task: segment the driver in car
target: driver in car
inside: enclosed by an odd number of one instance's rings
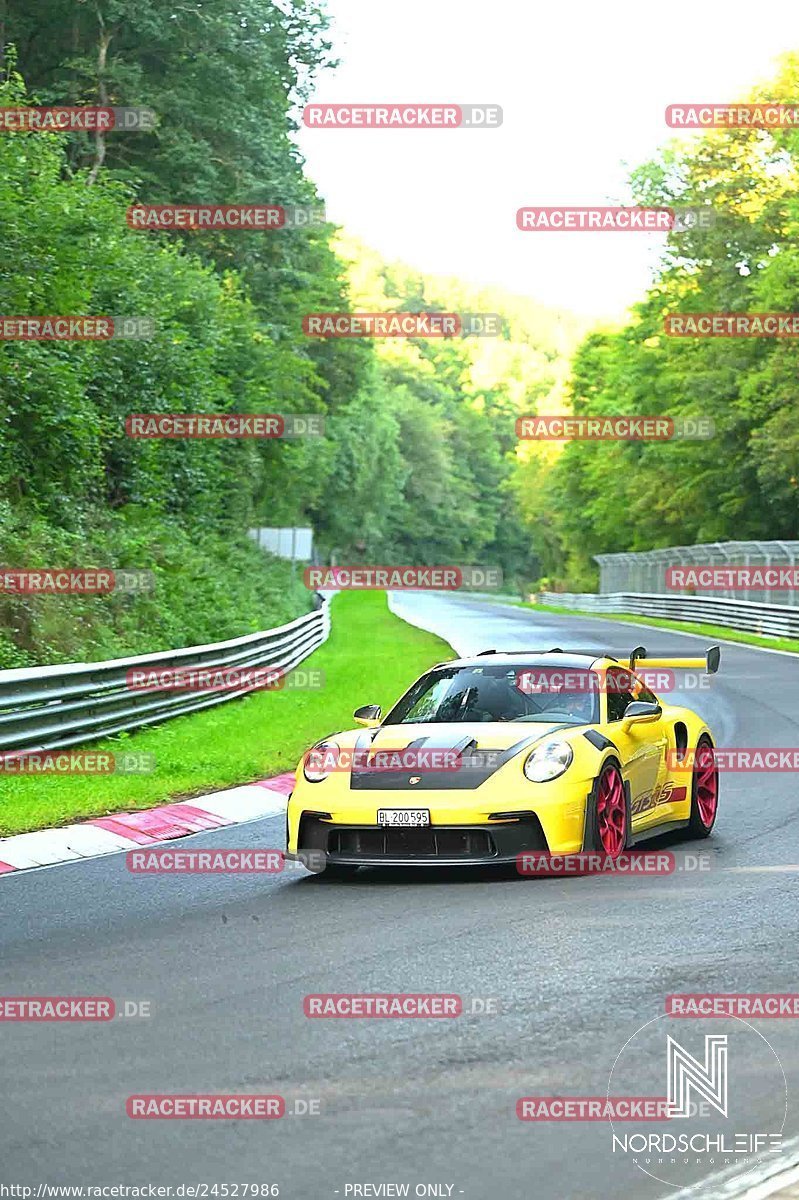
[[[538,711],[565,715],[584,723],[590,723],[596,719],[595,693],[591,686],[591,681],[586,672],[585,686],[577,688],[567,686],[559,680],[554,679],[548,680],[544,690],[535,694],[533,698],[538,706]]]

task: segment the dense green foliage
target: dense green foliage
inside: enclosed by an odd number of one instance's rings
[[[2,213],[3,269],[0,275],[0,310],[5,314],[145,314],[154,318],[158,330],[154,339],[51,343],[7,341],[0,350],[0,556],[6,565],[27,567],[81,565],[145,567],[156,571],[159,587],[151,599],[4,597],[0,606],[0,645],[4,666],[144,650],[248,632],[307,607],[307,596],[292,587],[288,566],[268,562],[245,537],[254,509],[254,491],[268,471],[268,458],[247,441],[133,441],[125,436],[125,416],[132,411],[271,410],[270,345],[240,284],[175,246],[136,237],[119,218],[127,198],[120,185],[102,180],[92,187],[62,176],[64,149],[57,136],[29,133],[0,138],[0,209]],[[19,97],[18,83],[2,88],[2,101]]]
[[[299,521],[324,485],[309,442],[133,441],[125,436],[124,419],[130,412],[328,412],[355,388],[363,347],[308,345],[297,315],[314,306],[342,307],[344,278],[324,226],[282,236],[138,234],[126,228],[125,211],[131,201],[253,200],[311,204],[317,199],[290,138],[292,109],[327,54],[323,20],[312,3],[186,4],[175,10],[147,1],[133,9],[110,0],[84,6],[56,0],[32,8],[14,1],[4,6],[0,33],[9,54],[0,103],[147,105],[161,118],[154,133],[69,134],[5,133],[0,138],[0,310],[5,314],[106,314],[151,316],[157,331],[151,340],[86,343],[4,343],[0,349],[0,562],[16,566],[112,565],[154,569],[158,590],[149,598],[4,598],[0,606],[0,666],[129,652],[237,635],[295,615],[310,603],[286,564],[268,560],[245,537],[249,524]]]
[[[665,314],[686,312],[795,312],[799,310],[799,132],[788,126],[780,130],[716,129],[688,146],[671,145],[659,159],[632,173],[633,200],[642,204],[708,206],[714,220],[709,228],[669,234],[668,248],[650,290],[622,330],[591,333],[576,355],[570,387],[572,409],[578,414],[701,414],[715,421],[715,437],[708,441],[657,443],[571,443],[561,455],[531,454],[518,479],[519,491],[546,573],[576,589],[593,586],[597,578],[591,554],[730,539],[799,537],[799,429],[795,418],[799,385],[799,348],[795,340],[758,338],[674,338],[663,334]],[[788,56],[772,85],[750,99],[794,103],[799,85],[799,57]]]
[[[443,311],[463,313],[501,312],[505,324],[500,337],[388,339],[377,343],[368,384],[336,418],[334,473],[314,522],[324,540],[340,557],[393,562],[498,564],[510,581],[523,578],[534,562],[528,531],[523,527],[511,485],[516,470],[515,416],[560,395],[567,368],[569,349],[575,346],[582,328],[577,320],[497,290],[472,288],[460,280],[429,278],[399,263],[388,264],[353,239],[342,238],[336,245],[350,268],[352,302],[357,311]]]
[[[129,652],[242,633],[300,611],[309,602],[284,564],[270,562],[245,539],[249,525],[312,524],[321,555],[356,561],[485,563],[502,567],[511,586],[543,576],[579,589],[594,584],[593,553],[735,537],[795,537],[799,502],[799,435],[792,420],[799,351],[790,340],[674,339],[663,334],[663,316],[671,312],[793,310],[799,278],[797,165],[799,133],[717,130],[686,146],[675,144],[632,174],[632,202],[706,207],[715,216],[713,227],[672,234],[651,288],[623,328],[585,332],[576,319],[506,294],[390,264],[325,223],[268,233],[140,233],[127,228],[124,211],[132,201],[320,203],[293,138],[301,106],[331,54],[323,8],[313,0],[190,0],[176,8],[148,0],[133,9],[117,0],[43,0],[35,14],[20,0],[8,0],[0,34],[9,51],[0,102],[144,105],[159,115],[152,132],[60,135],[16,132],[0,136],[0,313],[103,313],[152,317],[157,331],[150,340],[72,343],[7,342],[0,346],[0,561],[16,566],[92,564],[149,567],[159,576],[157,598],[0,601],[0,665]],[[712,417],[717,436],[711,441],[517,446],[513,419],[522,413],[561,411],[568,403],[579,414],[693,414]],[[327,436],[289,441],[134,441],[124,435],[125,416],[148,411],[321,413]],[[307,338],[302,315],[316,311],[426,310],[502,313],[501,337],[376,340]],[[799,84],[799,60],[788,57],[767,96],[791,101]]]
[[[158,114],[151,132],[70,133],[6,132],[0,138],[0,309],[3,314],[107,314],[151,317],[157,330],[151,339],[77,343],[7,342],[0,346],[0,561],[12,566],[111,565],[155,569],[158,591],[149,598],[10,598],[0,600],[0,666],[127,653],[248,632],[300,611],[309,602],[284,565],[259,555],[245,537],[248,526],[313,523],[319,550],[343,560],[498,562],[512,577],[529,578],[536,561],[510,485],[515,470],[513,416],[561,387],[568,349],[578,340],[575,322],[511,296],[480,295],[454,281],[426,280],[402,266],[387,267],[363,247],[336,244],[336,231],[325,223],[268,233],[141,233],[128,228],[124,214],[131,201],[320,204],[293,139],[300,105],[329,57],[325,17],[314,0],[193,0],[174,8],[149,0],[133,9],[114,0],[82,5],[46,0],[33,11],[19,0],[8,0],[0,30],[8,52],[0,104],[140,105]],[[303,314],[357,308],[504,311],[509,318],[503,338],[384,344],[304,336]],[[290,441],[139,441],[124,434],[128,413],[151,412],[321,412],[328,436]]]

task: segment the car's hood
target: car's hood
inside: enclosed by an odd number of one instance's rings
[[[353,790],[380,791],[474,790],[517,757],[525,755],[540,738],[545,738],[562,725],[555,723],[495,722],[489,723],[423,723],[362,730],[349,745],[337,738],[342,750],[354,756],[349,764],[350,786]]]
[[[562,721],[545,722],[526,722],[420,723],[382,726],[374,731],[361,729],[350,731],[335,737],[339,745],[387,751],[407,748],[411,745],[430,750],[447,750],[471,742],[473,751],[506,750],[520,743],[528,743],[564,727]]]

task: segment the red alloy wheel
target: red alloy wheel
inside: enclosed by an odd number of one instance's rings
[[[712,825],[715,817],[718,799],[718,781],[714,750],[707,738],[701,738],[698,744],[694,762],[694,793],[700,818],[706,829]]]
[[[608,856],[616,858],[623,848],[626,834],[626,798],[622,778],[618,767],[611,763],[603,771],[600,777],[597,795],[597,831],[602,848]]]

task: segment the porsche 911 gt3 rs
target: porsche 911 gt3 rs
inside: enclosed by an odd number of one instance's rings
[[[419,678],[384,718],[376,704],[357,709],[353,716],[362,728],[331,735],[306,753],[298,766],[287,814],[287,854],[310,863],[312,857],[332,874],[346,875],[365,865],[450,865],[511,863],[528,850],[561,855],[589,850],[615,857],[645,837],[681,828],[693,837],[707,837],[716,823],[718,782],[712,731],[692,709],[662,702],[642,680],[643,670],[694,668],[716,673],[720,649],[712,647],[704,658],[649,659],[641,646],[626,659],[565,652],[494,652],[438,664]]]

